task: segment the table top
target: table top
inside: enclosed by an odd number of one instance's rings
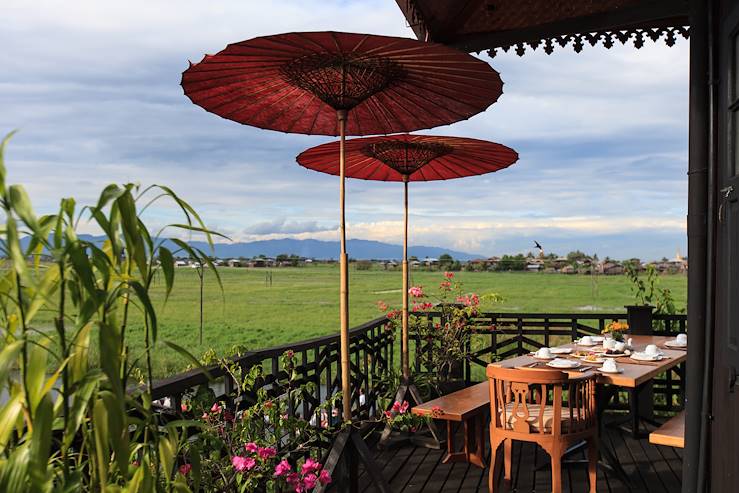
[[[417,415],[428,416],[433,415],[433,408],[438,406],[444,413],[434,418],[452,421],[462,421],[482,411],[486,411],[489,405],[489,383],[486,381],[438,398],[419,405],[412,408],[412,412]]]
[[[656,344],[667,358],[654,362],[638,362],[626,357],[616,358],[618,366],[624,370],[620,374],[606,374],[595,370],[599,365],[591,365],[594,369],[598,374],[598,383],[616,385],[630,388],[634,388],[652,379],[657,375],[666,371],[687,360],[687,350],[675,350],[664,347],[664,343],[674,338],[665,336],[644,336],[634,335],[632,336],[634,350],[643,351],[647,344]],[[529,355],[525,355],[493,363],[494,366],[509,368],[522,367],[540,361]],[[574,349],[588,350],[587,348],[578,346],[573,343],[558,347],[570,347]],[[583,372],[562,370],[575,375],[583,375]],[[565,357],[564,354],[558,357]]]

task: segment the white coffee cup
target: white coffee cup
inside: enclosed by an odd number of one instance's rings
[[[675,341],[680,345],[687,345],[687,334],[683,333],[681,333],[677,335]]]
[[[592,345],[593,343],[591,336],[586,336],[588,335],[581,337],[580,343],[583,345]]]
[[[610,338],[605,338],[607,339],[604,339],[602,344],[604,349],[608,350],[612,350],[615,348],[616,342],[616,341]]]
[[[645,352],[647,355],[654,356],[659,354],[659,350],[657,346],[653,344],[646,345]]]
[[[618,367],[615,360],[611,359],[607,359],[602,363],[602,368],[606,371],[610,372],[614,372],[618,370]]]
[[[542,347],[536,352],[536,356],[540,358],[552,358],[552,354],[549,347]]]
[[[614,345],[614,350],[618,352],[624,352],[624,351],[626,348],[626,343],[624,342],[616,342]]]

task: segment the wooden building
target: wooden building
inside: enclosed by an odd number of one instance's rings
[[[500,50],[514,50],[526,65],[526,52],[542,49],[546,54],[569,46],[576,51],[609,48],[617,43],[632,42],[636,49],[649,42],[662,40],[671,46],[679,36],[690,37],[689,115],[688,218],[688,246],[691,264],[688,274],[688,323],[691,349],[687,369],[686,429],[682,492],[733,492],[739,488],[739,393],[736,386],[739,363],[739,236],[739,73],[739,1],[732,0],[396,0],[407,21],[419,39],[443,43],[471,52],[488,52],[492,57]]]

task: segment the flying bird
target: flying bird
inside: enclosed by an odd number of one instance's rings
[[[534,240],[535,248],[543,252],[543,250],[542,246],[537,242],[539,241]]]

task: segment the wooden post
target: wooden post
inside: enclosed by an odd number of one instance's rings
[[[408,244],[408,176],[403,174],[404,190],[404,232],[403,255],[402,266],[403,274],[402,287],[403,294],[402,307],[403,305],[402,314],[401,356],[402,372],[403,379],[407,382],[410,377],[409,360],[409,299],[408,301],[409,283],[408,252],[407,246]]]
[[[343,421],[351,420],[351,385],[348,324],[349,320],[348,275],[348,259],[346,251],[345,208],[345,138],[347,110],[337,110],[337,117],[339,126],[340,138],[340,241],[341,248],[340,259],[340,354],[343,412],[342,417]]]

